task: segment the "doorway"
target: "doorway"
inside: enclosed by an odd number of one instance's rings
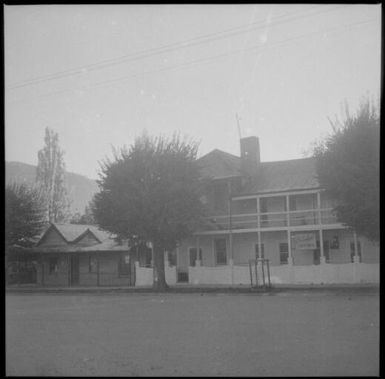
[[[79,283],[79,256],[77,255],[72,255],[70,259],[70,284],[71,286],[80,284]]]

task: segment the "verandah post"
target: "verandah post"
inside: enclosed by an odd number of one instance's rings
[[[286,197],[286,201],[287,219],[287,225],[288,229],[287,233],[288,245],[288,265],[293,265],[292,250],[291,243],[291,239],[290,220],[290,206],[289,195],[287,195]]]
[[[291,241],[291,232],[289,228],[287,232],[288,246],[288,265],[292,266],[293,264],[292,250]]]
[[[326,262],[326,258],[324,254],[323,234],[323,230],[320,228],[319,232],[320,244],[320,264],[325,264]],[[322,224],[321,207],[321,196],[320,192],[317,192],[317,203],[318,213],[317,211],[318,219],[318,224],[320,225]]]
[[[234,265],[233,248],[233,244],[232,223],[232,196],[231,185],[231,181],[229,181],[228,184],[228,202],[229,222],[229,226],[228,224],[229,232],[229,243],[230,257],[229,262],[231,273],[231,283],[233,286],[234,282],[234,269],[233,265]]]
[[[260,213],[260,199],[261,198],[257,197],[257,218],[258,242],[258,255],[256,258],[256,259],[260,258],[262,253],[261,246],[261,230]]]
[[[323,230],[321,229],[319,230],[320,248],[320,264],[325,264],[326,262],[326,258],[324,254],[323,234]]]
[[[260,210],[261,212],[260,203],[260,197],[257,197],[257,224],[258,244],[258,255],[256,255],[255,265],[256,285],[258,288],[258,273],[257,275],[258,269],[258,264],[260,261],[258,260],[262,258],[262,250],[261,231],[261,217]],[[263,266],[263,261],[262,264]]]
[[[197,252],[195,265],[198,267],[199,266],[201,266],[200,248],[200,239],[198,234],[196,237],[196,250]]]

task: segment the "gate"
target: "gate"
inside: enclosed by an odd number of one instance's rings
[[[261,287],[265,289],[267,288],[271,288],[269,260],[264,258],[255,259],[249,260],[249,265],[250,279],[251,287],[257,288]]]

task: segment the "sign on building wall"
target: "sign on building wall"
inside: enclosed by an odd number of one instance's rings
[[[299,234],[293,234],[292,237],[292,241],[295,249],[298,250],[313,250],[317,248],[316,239],[316,237],[314,233],[301,233]]]

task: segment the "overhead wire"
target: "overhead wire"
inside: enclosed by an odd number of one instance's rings
[[[181,41],[166,45],[154,48],[128,54],[123,56],[102,61],[50,74],[22,81],[6,87],[11,90],[20,88],[66,77],[86,73],[84,72],[94,71],[120,64],[139,60],[189,47],[195,46],[249,32],[256,29],[264,28],[265,24],[264,20],[236,27],[200,36],[187,40]],[[277,26],[303,18],[325,13],[338,9],[334,6],[333,8],[309,13],[301,13],[295,17],[284,18],[283,20],[278,19],[272,26]],[[288,15],[291,16],[297,12]],[[247,30],[238,30],[245,28]],[[284,15],[277,17],[283,17]]]
[[[146,71],[123,76],[116,78],[76,88],[54,91],[47,94],[36,97],[35,98],[40,98],[49,97],[60,94],[70,92],[86,90],[90,88],[98,88],[121,82],[131,78],[143,75],[173,70],[196,65],[208,62],[236,54],[238,53],[261,49],[270,49],[290,43],[297,40],[319,34],[333,32],[350,27],[368,24],[377,19],[369,19],[369,20],[348,24],[336,27],[304,34],[282,40],[268,46],[264,45],[254,45],[245,49],[239,49],[209,57],[202,58],[172,66],[164,67],[159,69]],[[24,101],[22,100],[17,100],[14,102],[20,101]]]

